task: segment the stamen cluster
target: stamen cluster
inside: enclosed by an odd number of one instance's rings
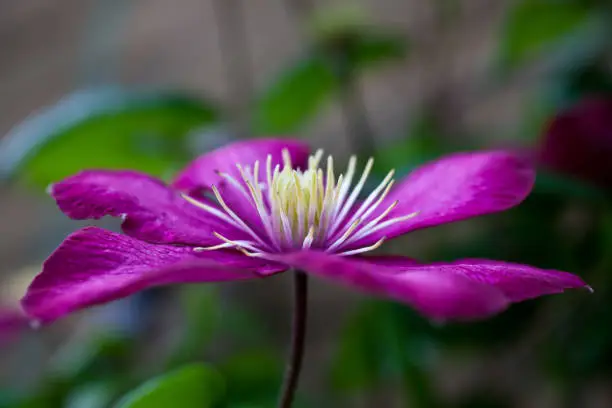
[[[393,184],[394,170],[390,172],[362,203],[357,200],[373,167],[373,158],[369,159],[357,183],[351,188],[356,171],[357,161],[355,156],[351,157],[345,174],[340,174],[336,181],[332,156],[328,156],[325,172],[319,166],[324,152],[320,150],[309,157],[307,170],[294,169],[288,152],[283,150],[283,169],[278,164],[272,169],[272,156],[268,155],[265,165],[264,179],[260,180],[260,162],[256,161],[252,167],[237,164],[241,181],[226,173],[219,173],[228,183],[229,188],[234,189],[253,206],[261,221],[264,231],[255,231],[228,205],[216,186],[211,187],[219,207],[211,206],[188,196],[184,197],[190,202],[242,231],[252,239],[236,241],[215,232],[221,244],[196,250],[211,250],[234,247],[250,256],[262,256],[268,253],[277,253],[292,250],[314,248],[343,255],[352,255],[379,248],[385,237],[366,247],[348,248],[353,244],[396,222],[415,217],[417,213],[387,218],[399,202],[393,202],[382,211],[376,212],[387,196]]]

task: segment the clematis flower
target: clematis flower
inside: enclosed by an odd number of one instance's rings
[[[581,101],[553,118],[547,128],[538,153],[538,161],[549,169],[584,180],[608,189],[612,188],[612,97],[591,97]]]
[[[362,174],[357,174],[357,159],[352,157],[344,174],[336,174],[332,157],[325,158],[320,150],[311,155],[308,146],[298,141],[263,139],[231,144],[198,158],[168,185],[150,176],[132,171],[89,170],[77,174],[51,186],[50,192],[61,210],[72,219],[98,219],[105,216],[122,217],[124,235],[89,226],[70,235],[44,263],[43,269],[30,286],[21,304],[30,316],[47,323],[76,310],[121,298],[155,285],[261,279],[292,269],[338,282],[378,296],[384,296],[403,302],[434,319],[473,319],[486,317],[502,311],[511,303],[586,285],[580,278],[569,273],[498,261],[472,259],[427,264],[401,256],[372,256],[367,253],[381,246],[383,242],[416,230],[504,210],[519,204],[531,190],[535,173],[523,158],[506,151],[497,151],[454,154],[425,165],[395,185],[392,172],[363,200],[358,199],[374,163],[369,159]]]

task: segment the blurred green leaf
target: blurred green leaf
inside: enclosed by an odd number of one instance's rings
[[[578,293],[574,302],[571,306],[559,311],[561,320],[553,329],[546,341],[542,343],[540,356],[544,359],[545,365],[557,379],[563,381],[564,385],[571,384],[577,381],[583,382],[612,373],[612,326],[604,323],[612,320],[612,276],[610,272],[612,268],[612,253],[609,249],[612,244],[612,213],[609,208],[607,212],[600,214],[597,224],[599,239],[598,255],[591,260],[589,270],[585,270],[581,274],[595,289],[593,294]]]
[[[227,400],[231,406],[243,404],[247,406],[270,406],[265,402],[275,401],[282,378],[283,362],[276,353],[262,348],[236,354],[232,356],[219,367],[227,382]]]
[[[86,340],[79,338],[67,343],[52,359],[50,368],[53,376],[75,383],[82,383],[87,381],[96,380],[118,373],[124,373],[131,361],[131,355],[134,351],[134,342],[126,337],[109,335],[101,337],[91,338]]]
[[[426,321],[413,314],[414,319],[408,318],[401,307],[392,303],[373,301],[363,303],[348,323],[341,335],[339,347],[332,364],[331,378],[334,388],[345,393],[355,393],[371,391],[382,385],[397,384],[399,388],[407,391],[413,407],[436,407],[437,402],[425,369],[436,353],[437,344],[431,336],[432,328]]]
[[[569,36],[588,23],[589,8],[577,1],[569,0],[519,0],[510,12],[505,23],[501,46],[500,45],[501,60],[505,67],[511,69],[521,65],[540,53],[546,51],[550,51],[550,48]]]
[[[71,385],[64,381],[52,378],[45,381],[37,391],[24,396],[25,398],[15,405],[20,408],[44,408],[63,407],[67,396],[71,390]]]
[[[403,38],[393,35],[366,31],[357,33],[352,38],[347,38],[345,47],[348,55],[349,62],[355,70],[360,71],[371,69],[376,67],[380,64],[401,60],[407,56],[408,50],[408,45]]]
[[[317,114],[340,88],[339,73],[347,71],[359,75],[368,69],[376,67],[383,63],[400,59],[406,55],[407,45],[402,38],[369,30],[352,33],[346,37],[326,41],[322,39],[311,55],[288,68],[272,86],[266,90],[254,108],[253,122],[256,134],[278,134],[294,132]]]
[[[16,404],[18,400],[18,398],[13,391],[5,389],[0,389],[0,408],[7,408],[17,406]]]
[[[268,89],[255,107],[254,118],[255,132],[259,134],[275,134],[291,132],[295,131],[307,121],[313,117],[330,97],[335,87],[336,80],[333,73],[323,59],[315,56],[301,61],[296,65],[290,68]]]
[[[39,186],[46,186],[50,183],[85,168],[126,168],[139,170],[163,177],[169,170],[186,162],[191,155],[186,141],[192,131],[213,123],[217,116],[214,109],[202,101],[176,94],[149,92],[130,92],[112,87],[79,92],[65,98],[52,107],[34,115],[13,129],[0,143],[0,178],[16,177]]]
[[[581,99],[589,96],[605,94],[609,95],[612,94],[612,75],[606,61],[591,61],[581,66],[573,66],[564,74],[560,83],[560,90],[558,100],[558,107],[568,107]]]
[[[375,156],[378,165],[374,167],[374,175],[383,176],[391,169],[398,169],[397,177],[403,177],[417,167],[446,153],[453,150],[453,146],[445,142],[434,118],[430,115],[424,115],[415,120],[411,126],[405,137],[379,149]]]
[[[215,334],[222,330],[220,308],[220,300],[217,289],[211,286],[187,285],[181,289],[181,300],[183,309],[187,319],[187,325],[183,339],[170,362],[171,367],[181,363],[185,363],[202,353]]]
[[[208,366],[200,364],[194,364],[148,381],[125,396],[115,407],[120,408],[165,408],[173,406],[184,408],[199,408],[212,407],[219,399],[223,393],[223,381],[217,372]]]

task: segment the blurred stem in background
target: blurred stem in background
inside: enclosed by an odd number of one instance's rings
[[[218,27],[219,45],[222,56],[229,102],[228,107],[229,112],[228,123],[235,137],[242,138],[248,136],[250,119],[249,108],[254,88],[253,71],[250,50],[246,30],[243,0],[213,0],[213,6]]]
[[[321,55],[328,60],[335,78],[339,85],[339,101],[345,126],[345,131],[353,151],[358,155],[373,155],[376,147],[373,129],[369,121],[367,107],[364,95],[360,85],[359,76],[355,64],[355,32],[350,24],[346,27],[342,26],[343,10],[339,11],[338,31],[314,40],[306,37],[306,42],[310,42],[311,52]],[[310,24],[316,17],[316,10],[311,0],[288,0],[286,5],[298,25]],[[307,37],[311,37],[313,33],[307,33]]]
[[[369,156],[374,154],[376,150],[373,131],[368,119],[368,113],[365,98],[360,85],[358,76],[355,71],[346,54],[346,50],[339,49],[336,55],[331,56],[336,58],[336,74],[340,84],[340,104],[342,109],[347,135],[354,151],[360,156]]]
[[[285,375],[279,399],[278,408],[290,408],[293,402],[303,361],[306,331],[307,317],[308,281],[307,275],[301,271],[294,271],[294,305],[290,351],[288,357]]]

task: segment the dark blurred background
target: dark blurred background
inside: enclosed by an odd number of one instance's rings
[[[519,207],[505,213],[416,233],[386,246],[385,251],[433,261],[479,256],[577,272],[595,288],[595,293],[577,292],[525,302],[484,323],[433,325],[404,306],[367,297],[324,282],[313,282],[307,351],[297,407],[526,408],[591,408],[612,406],[612,213],[609,194],[612,184],[612,4],[603,0],[364,0],[360,1],[248,0],[4,0],[0,6],[0,407],[39,408],[166,407],[168,399],[180,407],[272,407],[278,390],[289,331],[292,280],[283,275],[257,283],[161,288],[73,316],[32,331],[19,313],[18,302],[41,263],[68,233],[86,224],[67,220],[44,192],[48,184],[87,167],[135,168],[166,179],[196,156],[233,140],[265,136],[298,137],[333,154],[342,165],[351,153],[375,157],[378,177],[395,167],[401,176],[424,162],[453,151],[516,147],[532,157],[540,172],[533,194]],[[104,220],[95,224],[118,230],[117,221]]]

